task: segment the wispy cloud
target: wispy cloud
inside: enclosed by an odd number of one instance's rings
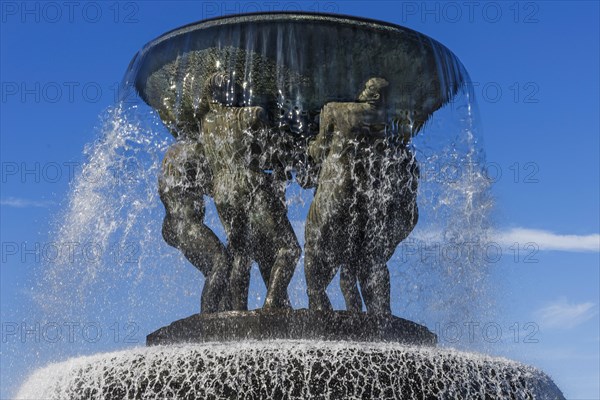
[[[494,239],[503,245],[509,246],[514,243],[527,243],[531,242],[536,244],[540,250],[552,250],[576,252],[600,252],[600,234],[579,235],[561,234],[557,234],[552,232],[541,230],[522,228],[512,228],[514,229],[496,232]]]
[[[12,197],[9,197],[0,199],[0,206],[10,207],[17,208],[32,208],[30,207],[46,208],[56,204],[55,202],[47,200],[34,200]]]
[[[589,320],[597,314],[597,308],[595,304],[591,302],[577,303],[569,303],[565,297],[562,297],[557,300],[546,305],[535,312],[535,316],[538,320],[540,325],[547,328],[554,328],[571,329]]]
[[[539,251],[593,252],[600,252],[600,234],[577,235],[569,234],[559,234],[543,230],[518,227],[509,229],[492,231],[486,240],[497,243],[503,248],[509,249],[516,243],[523,246],[532,242]],[[431,229],[433,228],[420,229],[417,227],[410,237],[415,240],[427,243],[437,242],[438,243],[444,243],[445,241],[442,229]]]

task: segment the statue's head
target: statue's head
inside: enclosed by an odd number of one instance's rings
[[[209,98],[209,102],[216,103],[227,106],[241,106],[243,102],[243,89],[228,72],[219,71],[210,76],[207,82],[207,93]]]
[[[359,102],[366,102],[374,105],[383,103],[385,96],[385,89],[389,84],[389,82],[383,78],[378,77],[374,77],[369,79],[365,84],[365,86],[363,90],[360,94],[358,98]]]

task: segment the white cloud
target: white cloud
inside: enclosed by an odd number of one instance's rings
[[[600,234],[578,235],[563,235],[541,230],[522,228],[512,228],[514,229],[496,232],[494,238],[502,245],[509,246],[516,242],[521,244],[534,243],[539,247],[539,250],[550,250],[580,252],[600,252]]]
[[[46,200],[32,200],[20,198],[11,197],[7,197],[0,200],[0,206],[19,208],[28,208],[33,207],[46,208],[55,204],[55,202]]]
[[[538,320],[540,325],[546,328],[557,328],[570,329],[587,321],[597,314],[596,306],[593,302],[578,303],[570,303],[563,297],[535,311],[535,315]]]
[[[557,234],[552,232],[541,230],[518,227],[515,228],[491,232],[488,241],[497,243],[504,249],[511,249],[514,243],[518,243],[522,248],[531,242],[536,245],[537,250],[542,251],[590,252],[600,252],[600,234],[579,235],[563,234]],[[410,237],[415,240],[430,243],[436,242],[441,243],[445,242],[442,229],[420,229],[417,227]]]

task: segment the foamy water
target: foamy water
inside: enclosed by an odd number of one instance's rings
[[[545,374],[538,370],[506,359],[446,349],[434,349],[379,343],[348,343],[309,341],[264,341],[259,342],[213,343],[177,346],[140,348],[71,359],[61,363],[53,364],[37,371],[26,381],[17,395],[17,399],[120,399],[175,398],[180,399],[225,398],[248,399],[252,398],[323,399],[396,398],[409,399],[436,398],[445,399],[468,398],[563,399],[562,394]]]

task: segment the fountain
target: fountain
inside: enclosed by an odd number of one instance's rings
[[[561,392],[543,372],[516,362],[436,347],[437,337],[426,326],[392,315],[392,286],[388,264],[400,244],[413,232],[422,213],[418,206],[420,167],[412,144],[444,105],[452,103],[470,85],[468,74],[458,58],[443,45],[417,32],[392,24],[346,16],[302,13],[264,13],[231,16],[204,21],[171,31],[147,44],[131,61],[123,86],[134,89],[143,101],[153,108],[176,141],[166,151],[158,176],[158,192],[165,211],[161,232],[166,243],[177,250],[206,277],[201,297],[201,312],[149,333],[143,348],[77,358],[36,371],[22,387],[19,398],[336,398],[563,398]],[[305,215],[303,249],[290,222],[286,187],[292,182],[315,192]],[[302,253],[309,308],[293,308],[288,291]],[[248,310],[251,265],[255,262],[267,290],[262,309]],[[326,290],[337,275],[346,310],[335,310]],[[223,241],[206,220],[209,197],[214,204],[227,241]],[[478,224],[475,211],[469,221]]]

